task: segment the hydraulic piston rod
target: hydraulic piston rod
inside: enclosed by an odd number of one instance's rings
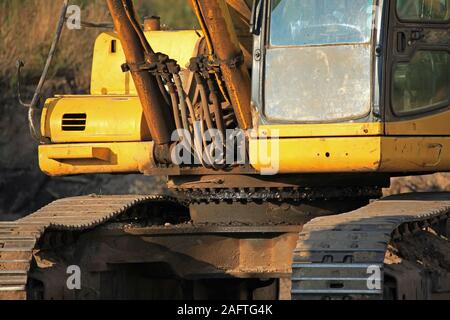
[[[150,130],[151,136],[157,147],[168,146],[171,141],[171,134],[175,127],[173,117],[170,112],[170,106],[167,105],[157,81],[156,77],[147,70],[143,70],[138,67],[150,62],[148,60],[148,51],[152,51],[142,32],[136,28],[141,28],[135,16],[132,1],[120,0],[108,0],[107,2],[114,22],[115,29],[119,36],[125,55],[127,63],[129,67],[144,111],[145,119]]]
[[[251,81],[249,73],[244,63],[244,58],[228,7],[227,2],[223,0],[209,1],[211,0],[192,0],[192,4],[204,31],[212,45],[213,53],[220,65],[221,71],[225,80],[229,96],[235,112],[240,128],[245,129],[251,128],[252,124],[251,107],[250,109],[251,97]]]

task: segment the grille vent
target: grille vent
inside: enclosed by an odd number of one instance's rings
[[[86,128],[87,116],[86,114],[80,114],[82,113],[78,114],[65,114],[63,115],[62,124],[62,130],[65,131],[85,131]]]

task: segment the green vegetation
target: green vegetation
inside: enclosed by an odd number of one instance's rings
[[[0,83],[2,95],[11,91],[16,84],[15,63],[19,58],[25,61],[26,65],[23,71],[23,77],[25,84],[34,84],[41,73],[54,33],[62,2],[61,0],[9,0],[0,2]],[[87,91],[89,84],[93,44],[98,33],[105,30],[84,28],[80,30],[69,30],[65,28],[49,77],[64,80],[76,91]],[[196,28],[196,21],[187,0],[135,0],[136,6],[141,17],[155,15],[161,16],[164,27],[170,29]],[[104,0],[73,0],[69,3],[80,5],[82,9],[82,20],[92,22],[112,22]]]

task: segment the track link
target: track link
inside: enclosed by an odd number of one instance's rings
[[[341,215],[317,218],[305,225],[303,230],[300,234],[298,243],[294,255],[292,283],[292,298],[309,300],[320,299],[383,299],[383,279],[385,255],[391,240],[400,239],[402,234],[421,230],[429,226],[439,226],[449,218],[450,204],[450,193],[427,193],[423,194],[408,194],[384,198],[358,210]],[[379,285],[368,286],[369,270],[380,270]]]
[[[174,199],[169,197],[157,195],[151,196],[93,196],[76,197],[58,200],[30,215],[17,221],[0,223],[0,300],[27,300],[27,289],[28,277],[33,257],[33,253],[39,240],[44,234],[46,230],[67,231],[86,231],[113,220],[138,205],[149,203],[168,202],[175,203]]]

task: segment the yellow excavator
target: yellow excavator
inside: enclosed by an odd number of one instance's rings
[[[114,32],[101,33],[95,42],[90,95],[61,95],[45,101],[39,131],[33,121],[34,105],[30,106],[30,125],[39,142],[39,161],[42,171],[52,176],[100,173],[137,173],[166,176],[171,195],[89,196],[61,199],[20,220],[0,224],[0,299],[123,299],[176,298],[190,299],[219,298],[248,299],[429,299],[450,297],[450,249],[447,237],[450,208],[450,193],[415,193],[382,198],[382,189],[389,186],[391,177],[450,171],[450,0],[195,0],[189,1],[200,24],[199,30],[162,31],[157,16],[141,22],[131,0],[106,0],[114,23]],[[78,270],[80,283],[70,283]]]

